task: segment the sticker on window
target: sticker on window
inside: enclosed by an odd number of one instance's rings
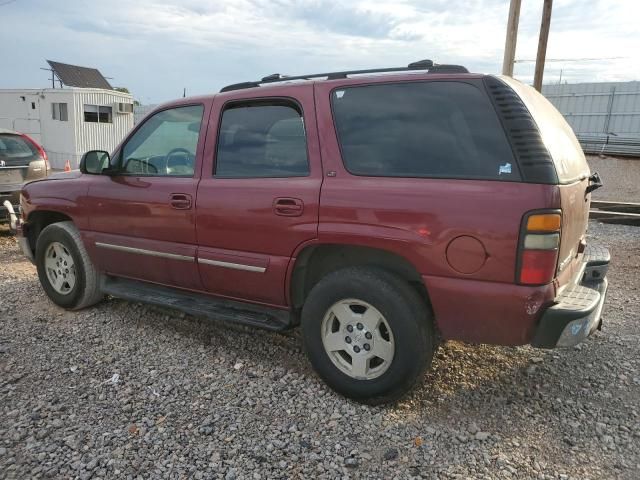
[[[512,167],[510,163],[505,163],[504,165],[500,165],[499,168],[498,175],[507,174],[511,174],[512,172]]]
[[[335,92],[335,94],[337,99],[341,99],[344,95],[345,91],[343,90],[339,90]]]

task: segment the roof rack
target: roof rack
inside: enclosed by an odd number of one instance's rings
[[[326,78],[327,80],[342,79],[346,78],[350,75],[380,73],[410,71],[425,70],[429,73],[469,73],[465,67],[458,65],[435,64],[432,60],[427,59],[411,63],[406,67],[398,67],[358,70],[332,72],[292,76],[281,75],[277,73],[266,76],[260,80],[256,81],[243,82],[229,85],[222,88],[220,92],[225,92],[242,89],[257,87],[264,84],[297,80],[307,80],[317,78]]]

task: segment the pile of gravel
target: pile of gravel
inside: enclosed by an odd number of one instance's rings
[[[0,478],[219,478],[223,479],[368,477],[373,478],[444,478],[637,479],[640,471],[640,279],[640,230],[633,227],[591,223],[591,239],[610,246],[613,257],[604,329],[577,348],[556,351],[469,345],[451,342],[441,348],[423,385],[399,403],[385,407],[359,406],[331,392],[313,373],[303,353],[299,333],[278,334],[222,324],[113,299],[83,312],[66,312],[52,305],[41,291],[34,268],[17,254],[13,238],[0,234],[0,444]]]

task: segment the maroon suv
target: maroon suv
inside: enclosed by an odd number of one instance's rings
[[[161,106],[140,123],[113,153],[87,152],[78,171],[60,179],[31,182],[22,190],[20,240],[24,253],[35,262],[43,289],[56,304],[69,309],[88,307],[107,295],[172,307],[189,313],[276,330],[301,326],[306,350],[316,371],[334,389],[359,401],[382,402],[397,398],[421,379],[439,341],[450,339],[502,345],[569,346],[582,341],[599,326],[607,285],[608,250],[585,243],[591,191],[601,185],[596,174],[592,175],[571,129],[551,104],[533,89],[510,78],[468,73],[463,67],[421,61],[402,68],[285,77],[278,75],[226,87],[219,94],[178,100]]]

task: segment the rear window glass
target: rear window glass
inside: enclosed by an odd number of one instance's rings
[[[337,132],[346,169],[354,175],[404,177],[471,178],[513,181],[521,179],[511,149],[491,103],[484,93],[472,85],[460,82],[441,82],[431,81],[363,86],[338,89],[332,92],[332,104]]]
[[[557,109],[542,95],[533,88],[509,77],[499,77],[506,83],[518,94],[531,114],[538,127],[543,141],[553,160],[560,183],[570,183],[589,174],[589,168],[582,149],[571,127]]]
[[[33,146],[26,140],[18,135],[6,134],[0,134],[0,157],[4,159],[29,159],[36,156],[37,152]]]

